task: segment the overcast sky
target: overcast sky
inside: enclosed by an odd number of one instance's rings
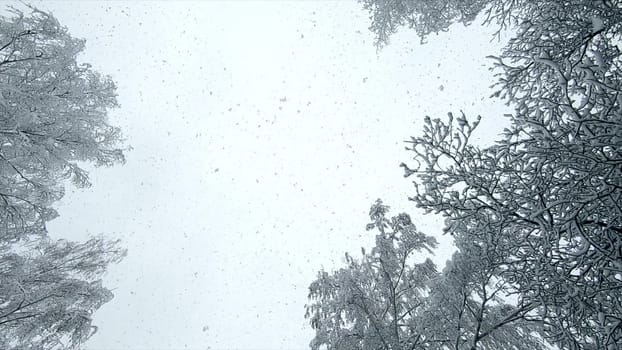
[[[434,259],[441,264],[452,250],[447,237],[441,237],[442,218],[420,213],[406,198],[414,192],[410,179],[404,179],[399,163],[411,159],[402,140],[421,132],[423,116],[444,117],[448,111],[482,114],[481,142],[493,138],[505,106],[489,98],[492,78],[485,55],[497,53],[500,43],[492,42],[489,29],[458,26],[423,45],[408,29],[393,37],[390,45],[379,52],[374,46],[367,13],[354,1],[152,2],[35,2],[39,8],[52,12],[75,36],[87,39],[87,47],[80,60],[113,77],[118,84],[120,108],[110,112],[111,122],[122,128],[130,150],[124,166],[91,170],[92,189],[68,189],[65,198],[57,204],[61,216],[49,225],[52,236],[81,240],[99,234],[121,239],[130,252],[125,260],[108,271],[105,284],[114,289],[115,298],[94,315],[99,331],[87,344],[87,349],[306,349],[313,334],[304,317],[307,287],[319,269],[341,268],[345,250],[355,254],[373,242],[373,233],[364,231],[369,206],[380,197],[395,210],[410,212],[419,228],[445,242]]]

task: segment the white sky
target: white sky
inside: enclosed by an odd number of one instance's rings
[[[77,37],[87,38],[87,48],[80,59],[117,80],[120,108],[111,113],[111,122],[121,127],[130,146],[126,165],[91,171],[92,189],[81,190],[68,189],[66,197],[57,205],[61,216],[48,226],[54,236],[82,240],[99,233],[122,239],[130,255],[106,275],[106,285],[114,289],[115,299],[100,309],[94,319],[100,331],[86,344],[88,349],[306,349],[313,334],[304,316],[308,285],[320,268],[340,268],[344,251],[359,253],[361,245],[371,246],[374,234],[364,230],[368,210],[375,198],[381,198],[397,212],[408,211],[421,229],[446,243],[435,259],[441,264],[451,249],[447,237],[440,237],[441,218],[422,215],[406,198],[414,193],[410,179],[404,179],[398,163],[411,159],[402,141],[421,131],[423,115],[444,117],[449,110],[483,115],[482,140],[493,137],[505,107],[489,98],[492,79],[485,56],[497,52],[500,44],[490,42],[490,31],[458,25],[449,33],[429,38],[432,43],[421,46],[412,32],[405,30],[393,38],[391,45],[377,53],[366,12],[355,2],[324,1],[254,2],[83,2],[35,2],[39,8],[50,11]]]

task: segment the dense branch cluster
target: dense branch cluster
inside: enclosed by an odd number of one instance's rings
[[[469,142],[480,120],[450,113],[446,120],[425,117],[423,135],[411,138],[408,148],[414,153],[414,165],[402,164],[408,176],[415,176],[416,194],[410,198],[425,211],[442,214],[446,219],[446,231],[454,235],[459,257],[477,256],[484,260],[483,265],[451,262],[449,266],[459,266],[453,276],[470,276],[482,273],[499,287],[506,300],[514,300],[510,319],[539,325],[542,336],[562,349],[622,349],[622,66],[621,51],[622,2],[616,1],[577,0],[559,1],[494,0],[486,1],[364,0],[364,5],[372,14],[372,29],[382,45],[402,25],[411,26],[424,40],[429,34],[445,30],[453,23],[469,24],[480,14],[486,24],[516,33],[499,56],[492,56],[497,77],[495,96],[505,99],[516,111],[507,117],[511,123],[493,146],[479,147]],[[471,295],[454,292],[452,302],[435,301],[436,308],[441,309]],[[460,325],[466,314],[454,310],[444,321],[450,324],[457,319]],[[521,340],[491,348],[512,350]],[[453,284],[447,280],[440,279],[444,288]],[[486,300],[480,289],[478,300]],[[471,348],[487,348],[482,344]]]
[[[357,349],[457,349],[496,349],[543,350],[547,348],[540,335],[541,330],[538,324],[527,322],[523,317],[533,309],[532,305],[512,306],[501,299],[507,291],[507,283],[495,277],[499,267],[494,247],[484,248],[476,245],[456,253],[441,273],[424,253],[431,253],[436,244],[435,239],[418,231],[406,213],[390,218],[386,217],[389,208],[378,201],[370,210],[371,222],[367,229],[377,229],[376,244],[369,254],[363,250],[360,260],[346,254],[347,267],[331,273],[322,271],[311,285],[306,315],[317,333],[311,344],[312,349],[352,350]]]
[[[114,83],[109,78],[103,77],[88,66],[76,63],[76,57],[84,49],[84,41],[72,38],[56,19],[38,10],[34,10],[30,17],[18,11],[13,11],[14,17],[0,20],[0,172],[0,218],[2,222],[2,240],[10,240],[25,235],[43,233],[45,222],[54,217],[56,212],[49,205],[63,196],[62,180],[71,178],[73,183],[80,186],[88,186],[87,173],[77,165],[76,161],[91,161],[98,165],[109,165],[123,161],[123,154],[116,146],[120,136],[119,130],[106,123],[107,109],[117,106]]]
[[[117,106],[115,86],[111,79],[93,71],[89,65],[76,63],[76,57],[84,48],[84,40],[75,39],[51,15],[30,7],[29,15],[10,7],[7,17],[0,17],[0,349],[75,349],[97,329],[91,325],[92,313],[112,298],[112,293],[102,285],[101,277],[108,265],[119,261],[126,254],[116,241],[93,238],[83,244],[49,239],[45,224],[57,215],[51,205],[64,196],[63,183],[69,179],[77,186],[89,186],[88,175],[77,162],[91,162],[97,165],[110,165],[124,161],[122,150],[116,147],[120,140],[119,130],[107,123],[107,110]]]
[[[0,349],[59,349],[76,347],[98,330],[91,323],[92,312],[113,298],[112,292],[103,286],[100,277],[109,264],[118,262],[125,254],[116,241],[105,241],[101,239],[92,239],[84,243],[75,243],[62,240],[56,241],[44,238],[21,247],[24,251],[20,253],[4,245],[0,247],[1,258],[0,263],[0,297],[3,303],[0,309]]]

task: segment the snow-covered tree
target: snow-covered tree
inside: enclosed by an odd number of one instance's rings
[[[502,53],[493,59],[498,78],[495,95],[506,99],[516,110],[507,117],[511,125],[500,137],[496,145],[482,148],[471,145],[469,139],[478,122],[462,116],[444,121],[426,118],[423,136],[411,138],[417,166],[405,167],[407,175],[417,174],[418,192],[412,198],[420,208],[444,214],[447,230],[455,235],[458,247],[464,242],[485,243],[491,239],[504,249],[499,277],[512,285],[521,305],[536,306],[530,316],[538,315],[549,339],[568,349],[622,349],[622,79],[620,50],[622,18],[622,2],[605,0],[534,1],[520,0],[459,1],[455,0],[422,1],[416,0],[364,0],[364,4],[372,13],[372,27],[382,44],[400,25],[411,25],[423,39],[432,33],[447,29],[454,22],[469,24],[481,13],[485,24],[498,26],[514,33]]]
[[[497,273],[501,260],[498,255],[501,251],[493,244],[473,244],[468,247],[464,245],[456,252],[438,277],[431,281],[425,317],[420,320],[426,332],[448,341],[436,349],[463,349],[467,350],[484,349],[549,349],[548,345],[543,341],[541,324],[533,322],[530,312],[534,309],[533,305],[524,303],[513,305],[506,301],[510,291],[506,282],[498,277]]]
[[[62,181],[69,178],[78,186],[89,185],[87,174],[77,163],[87,161],[99,165],[110,165],[124,160],[122,151],[118,147],[120,136],[119,130],[107,123],[107,110],[117,106],[115,86],[111,79],[96,72],[87,64],[77,64],[76,57],[84,49],[84,40],[76,39],[52,16],[31,7],[31,13],[25,14],[15,9],[8,9],[8,16],[0,17],[0,237],[3,241],[16,239],[28,235],[44,233],[45,222],[57,215],[49,205],[63,196]]]
[[[454,23],[462,23],[467,25],[473,22],[477,16],[485,7],[489,3],[502,1],[468,0],[359,0],[370,13],[371,24],[370,28],[376,35],[376,44],[380,47],[389,43],[390,36],[396,32],[400,27],[407,26],[416,31],[423,41],[429,34],[444,31]]]
[[[406,213],[390,218],[385,217],[389,208],[378,201],[370,210],[371,223],[366,228],[378,230],[375,247],[368,254],[363,250],[360,261],[346,254],[347,266],[332,273],[321,271],[310,287],[310,302],[306,314],[317,334],[310,345],[312,349],[338,349],[343,350],[366,349],[401,350],[432,349],[490,349],[547,350],[539,335],[538,324],[527,321],[524,316],[531,310],[530,306],[515,307],[505,303],[499,298],[505,291],[505,282],[495,279],[492,257],[494,253],[478,246],[467,252],[456,254],[441,274],[430,259],[423,259],[422,252],[431,253],[436,244],[434,239],[418,231]]]
[[[311,321],[311,325],[316,331],[316,336],[311,344],[311,349],[318,349],[325,344],[330,349],[397,349],[413,347],[430,340],[420,338],[412,319],[422,308],[427,282],[437,274],[435,266],[429,259],[421,263],[412,265],[411,259],[418,252],[431,249],[436,246],[435,240],[417,231],[407,215],[403,214],[389,219],[384,216],[389,209],[379,201],[371,208],[370,215],[373,222],[368,225],[368,229],[376,229],[380,232],[376,237],[376,245],[369,254],[363,252],[361,262],[346,254],[348,266],[330,274],[323,271],[319,273],[318,279],[311,284],[309,298],[314,302],[307,307],[307,316]]]
[[[494,245],[499,252],[497,276],[508,282],[519,296],[520,304],[536,307],[540,320],[544,323],[548,338],[569,349],[615,349],[621,343],[622,329],[622,239],[620,224],[622,201],[622,172],[615,154],[622,148],[601,141],[593,142],[599,136],[569,132],[572,121],[566,121],[569,129],[561,129],[559,120],[547,125],[521,124],[517,122],[495,146],[480,148],[467,143],[475,125],[461,116],[446,123],[427,118],[423,136],[412,139],[412,148],[421,167],[407,170],[407,174],[418,174],[417,193],[412,198],[421,208],[446,215],[446,229],[453,234],[459,249],[471,241],[481,245]],[[620,128],[608,123],[608,127]]]
[[[124,255],[117,242],[96,238],[83,243],[51,241],[44,224],[56,216],[52,204],[63,196],[63,182],[69,178],[77,186],[89,186],[87,173],[80,167],[79,162],[90,162],[96,165],[110,165],[124,161],[122,150],[118,148],[120,134],[118,129],[107,123],[107,111],[117,106],[114,82],[110,78],[102,76],[86,64],[77,64],[76,57],[84,49],[84,40],[75,39],[51,15],[33,8],[27,14],[10,7],[6,16],[0,16],[0,349],[76,349],[96,330],[91,324],[92,313],[112,298],[112,292],[101,285],[101,277],[108,265],[119,261]]]
[[[62,240],[54,241],[47,238],[39,238],[33,242],[18,244],[0,244],[0,348],[8,350],[44,349],[75,349],[98,329],[90,324],[93,312],[112,298],[112,293],[102,285],[101,276],[110,263],[118,262],[125,254],[116,241],[106,241],[100,238],[95,238],[83,243],[73,243]]]

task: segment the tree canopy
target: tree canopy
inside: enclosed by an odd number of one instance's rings
[[[76,39],[49,13],[30,7],[27,14],[15,8],[8,8],[6,16],[0,16],[0,349],[76,349],[97,330],[91,323],[93,312],[113,297],[111,291],[103,286],[101,278],[109,264],[118,262],[126,254],[117,241],[109,241],[101,237],[79,243],[50,239],[45,224],[57,215],[51,204],[63,197],[65,181],[69,179],[77,186],[89,186],[88,173],[79,165],[82,161],[107,166],[124,161],[119,129],[108,124],[107,110],[117,106],[115,86],[111,79],[96,72],[87,64],[79,64],[76,59],[84,47],[84,40]]]
[[[538,324],[527,322],[523,316],[533,309],[526,305],[513,306],[501,300],[507,287],[505,282],[496,278],[497,262],[493,246],[486,250],[476,245],[455,254],[441,273],[434,264],[424,253],[431,253],[436,246],[435,239],[418,231],[407,214],[403,213],[391,218],[386,217],[389,208],[379,200],[371,207],[368,230],[377,229],[376,244],[368,254],[363,249],[360,261],[346,254],[347,266],[332,273],[322,271],[311,285],[306,314],[317,334],[311,343],[311,349],[353,350],[358,349],[456,349],[505,349],[530,350],[548,349],[540,336],[541,329]]]
[[[53,349],[76,348],[98,329],[91,324],[93,312],[113,297],[112,292],[102,285],[101,276],[110,263],[118,262],[126,254],[116,241],[107,241],[101,238],[94,238],[84,243],[79,243],[43,238],[19,247],[4,245],[0,247],[0,282],[0,348],[5,349]]]
[[[33,7],[29,16],[18,10],[9,8],[11,17],[0,17],[0,142],[0,216],[2,227],[2,240],[9,240],[32,234],[43,234],[45,222],[55,217],[56,213],[50,204],[63,197],[63,180],[70,179],[77,186],[89,186],[87,173],[77,163],[87,161],[99,165],[110,165],[124,161],[122,150],[118,146],[120,139],[119,129],[108,124],[106,111],[117,106],[115,86],[111,79],[96,72],[87,64],[79,64],[75,58],[84,48],[84,40],[76,39],[52,16]]]
[[[425,117],[423,133],[411,139],[407,148],[414,153],[414,161],[403,165],[406,176],[415,176],[416,193],[410,198],[419,208],[445,216],[445,231],[453,235],[458,251],[440,277],[431,277],[426,298],[444,321],[441,325],[430,318],[424,322],[435,328],[435,336],[454,333],[456,349],[463,343],[478,348],[513,349],[526,343],[524,334],[540,334],[563,349],[621,349],[622,344],[622,81],[620,52],[622,17],[622,2],[602,0],[537,1],[517,0],[434,0],[362,0],[363,5],[371,14],[371,30],[377,34],[377,45],[387,44],[390,36],[403,26],[411,27],[424,41],[431,34],[446,30],[454,23],[471,24],[477,19],[513,34],[503,51],[492,58],[497,78],[494,95],[504,99],[514,108],[514,113],[504,116],[511,123],[493,146],[481,147],[469,142],[481,119],[449,113],[446,119]],[[481,335],[489,335],[490,324],[504,325],[507,320],[532,328],[515,336],[505,334],[506,343],[485,344]],[[491,324],[477,318],[472,302],[482,302],[497,291],[504,296],[498,306],[501,317],[494,311],[482,312],[493,319]],[[467,322],[479,324],[475,329],[455,338],[456,330],[468,329]],[[462,299],[467,312],[453,306]],[[484,285],[468,281],[487,281]],[[351,271],[360,268],[351,264]]]
[[[622,81],[620,52],[622,17],[622,3],[618,1],[508,1],[404,0],[400,1],[364,0],[364,5],[372,14],[372,29],[382,45],[401,25],[408,25],[424,38],[457,22],[469,24],[481,15],[485,24],[509,30],[514,34],[500,55],[492,56],[498,79],[494,95],[505,99],[516,110],[507,117],[511,124],[491,147],[478,147],[468,142],[479,120],[450,114],[446,120],[426,118],[423,135],[411,138],[409,149],[415,154],[415,165],[405,167],[407,176],[416,175],[417,192],[411,199],[420,207],[430,212],[440,213],[446,217],[446,231],[453,233],[460,251],[466,241],[482,246],[493,244],[500,250],[497,276],[507,282],[522,304],[535,308],[530,314],[541,321],[548,339],[566,349],[618,349],[622,346]]]

